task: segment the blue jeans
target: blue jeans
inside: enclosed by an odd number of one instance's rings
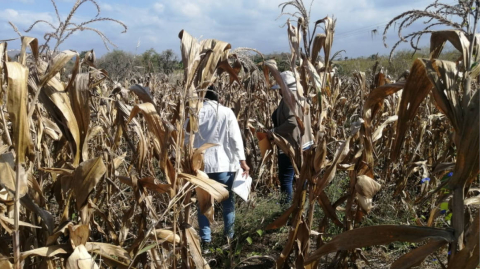
[[[235,176],[235,172],[224,172],[222,173],[208,173],[209,178],[226,185],[229,192],[229,197],[221,203],[223,208],[224,232],[225,236],[233,239],[234,231],[235,211],[235,207],[234,194],[232,190],[232,187]],[[199,208],[197,208],[198,214],[198,220],[201,240],[204,242],[211,242],[211,232],[209,220],[201,212]]]
[[[280,183],[282,197],[280,201],[281,205],[285,205],[290,203],[292,199],[293,189],[294,169],[289,157],[285,154],[278,154],[278,176]]]

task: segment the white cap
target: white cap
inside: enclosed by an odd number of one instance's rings
[[[296,84],[296,80],[294,74],[290,71],[285,71],[280,74],[282,78],[282,79],[288,88],[292,91],[296,91],[297,89]],[[280,87],[277,83],[276,85],[272,86],[272,89],[280,89]]]

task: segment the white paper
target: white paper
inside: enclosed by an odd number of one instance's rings
[[[246,177],[242,176],[244,170],[240,169],[239,168],[236,173],[232,188],[233,192],[240,196],[243,200],[248,201],[248,198],[251,190],[252,178],[249,176]]]

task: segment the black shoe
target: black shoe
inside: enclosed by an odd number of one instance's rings
[[[202,241],[201,244],[202,253],[203,255],[210,254],[211,252],[211,242]]]

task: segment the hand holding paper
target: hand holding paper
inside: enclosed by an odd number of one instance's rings
[[[243,175],[244,173],[242,169],[238,169],[236,173],[232,188],[233,192],[240,196],[243,200],[248,201],[248,199],[251,189],[252,179],[249,175],[245,176]]]

